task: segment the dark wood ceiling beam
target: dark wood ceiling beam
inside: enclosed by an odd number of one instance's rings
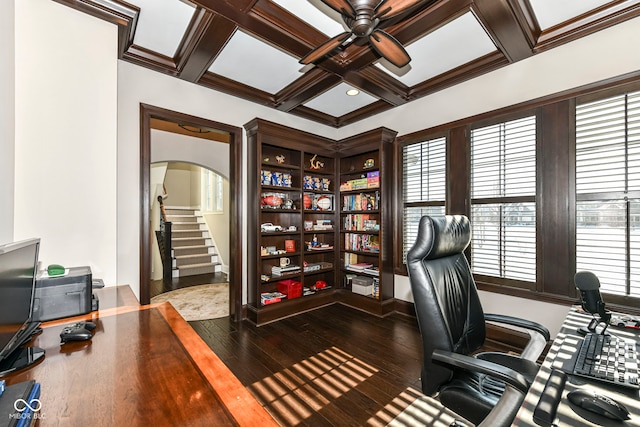
[[[533,55],[533,41],[526,36],[530,33],[528,23],[519,21],[525,16],[525,11],[521,10],[519,3],[515,1],[503,0],[475,0],[472,9],[492,40],[510,62],[515,62],[524,59]]]
[[[294,57],[299,58],[308,52],[309,47],[303,41],[306,37],[306,35],[297,34],[287,29],[273,24],[273,20],[257,15],[260,10],[259,3],[254,5],[250,11],[246,12],[235,7],[223,0],[193,0],[193,3],[197,4],[227,18],[243,29],[293,55]],[[307,33],[310,27],[306,26]]]
[[[213,89],[263,105],[271,107],[275,107],[275,100],[273,95],[258,89],[238,82],[217,74],[210,72],[206,72],[199,81],[198,84]]]
[[[339,127],[338,119],[335,117],[325,113],[301,105],[289,111],[289,113],[293,114],[306,119],[314,121],[319,123],[337,128]]]
[[[177,76],[177,71],[175,63],[172,58],[167,57],[158,53],[136,45],[132,45],[123,55],[122,59],[132,63],[138,65],[172,76]]]
[[[636,17],[640,16],[640,0],[619,0],[603,6],[583,15],[545,30],[541,34],[535,47],[536,53],[547,50],[572,41]]]
[[[412,88],[412,99],[417,99],[438,91],[497,69],[509,64],[507,60],[500,52],[496,51],[449,71],[446,73],[425,81],[417,85]]]
[[[337,127],[340,127],[357,122],[358,121],[383,112],[392,109],[394,106],[383,101],[377,101],[352,112],[339,117]]]
[[[351,84],[356,87],[373,96],[382,99],[387,103],[395,106],[403,104],[407,102],[409,93],[409,88],[393,77],[373,65],[371,65],[354,72],[348,71],[344,77],[344,81]]]
[[[53,0],[59,3],[116,25],[118,29],[118,57],[122,58],[124,54],[133,44],[133,40],[140,10],[138,7],[129,4],[123,1],[115,0]]]
[[[340,82],[341,78],[334,74],[329,73],[317,68],[313,68],[289,85],[275,95],[277,109],[283,111],[289,111],[307,101],[331,88]]]
[[[175,61],[179,70],[178,77],[191,82],[197,82],[205,73],[237,29],[235,23],[220,15],[214,14],[206,9],[197,8],[176,54]]]

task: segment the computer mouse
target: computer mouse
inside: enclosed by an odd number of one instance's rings
[[[630,419],[629,412],[625,406],[618,402],[604,395],[599,394],[592,390],[579,389],[571,392],[567,396],[570,402],[575,405],[586,410],[606,417],[612,419],[622,421]]]

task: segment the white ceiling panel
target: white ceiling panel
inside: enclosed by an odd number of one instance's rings
[[[344,82],[337,85],[308,102],[304,104],[305,106],[336,117],[349,113],[376,101],[377,99],[361,91],[358,95],[352,96],[347,95],[346,92],[351,89],[357,89],[354,87]]]
[[[331,37],[345,31],[345,26],[339,14],[327,6],[319,0],[271,0],[300,19],[327,35]]]
[[[469,12],[405,47],[412,60],[407,66],[399,69],[383,59],[375,65],[410,87],[492,52],[497,49],[487,34],[472,13]]]
[[[127,0],[127,2],[136,6],[141,9],[134,37],[134,44],[160,53],[169,57],[173,57],[193,15],[195,8],[179,0]]]
[[[303,75],[302,68],[297,59],[264,42],[241,31],[237,30],[208,70],[212,72],[261,90],[274,94]]]
[[[531,5],[538,21],[539,26],[543,30],[566,21],[598,7],[612,2],[608,0],[564,0],[560,1],[556,0],[530,0]]]

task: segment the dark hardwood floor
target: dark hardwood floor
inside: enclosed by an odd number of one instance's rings
[[[183,278],[174,278],[167,280],[152,280],[150,283],[150,296],[151,298],[165,292],[198,285],[207,284],[223,283],[228,281],[228,277],[226,273],[218,272],[216,273],[206,274],[182,277]]]
[[[235,324],[226,319],[189,322],[193,328],[282,426],[340,426],[384,425],[401,409],[397,402],[402,396],[415,395],[420,386],[421,340],[415,318],[394,314],[382,319],[339,304],[329,306],[259,327],[246,322]]]

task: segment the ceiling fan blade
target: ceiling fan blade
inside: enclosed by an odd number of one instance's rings
[[[351,3],[347,0],[321,0],[324,4],[341,14],[348,17],[355,18],[355,11]]]
[[[344,32],[328,40],[317,47],[310,52],[299,61],[302,64],[307,64],[312,63],[316,61],[329,53],[340,45],[346,40],[348,39],[351,34],[350,32]]]
[[[383,57],[397,67],[402,68],[412,60],[402,45],[391,35],[379,29],[376,30],[370,35],[369,40],[374,49]]]
[[[384,19],[388,19],[401,13],[419,4],[428,1],[426,0],[382,0],[380,4],[376,8],[374,16],[375,18]]]

